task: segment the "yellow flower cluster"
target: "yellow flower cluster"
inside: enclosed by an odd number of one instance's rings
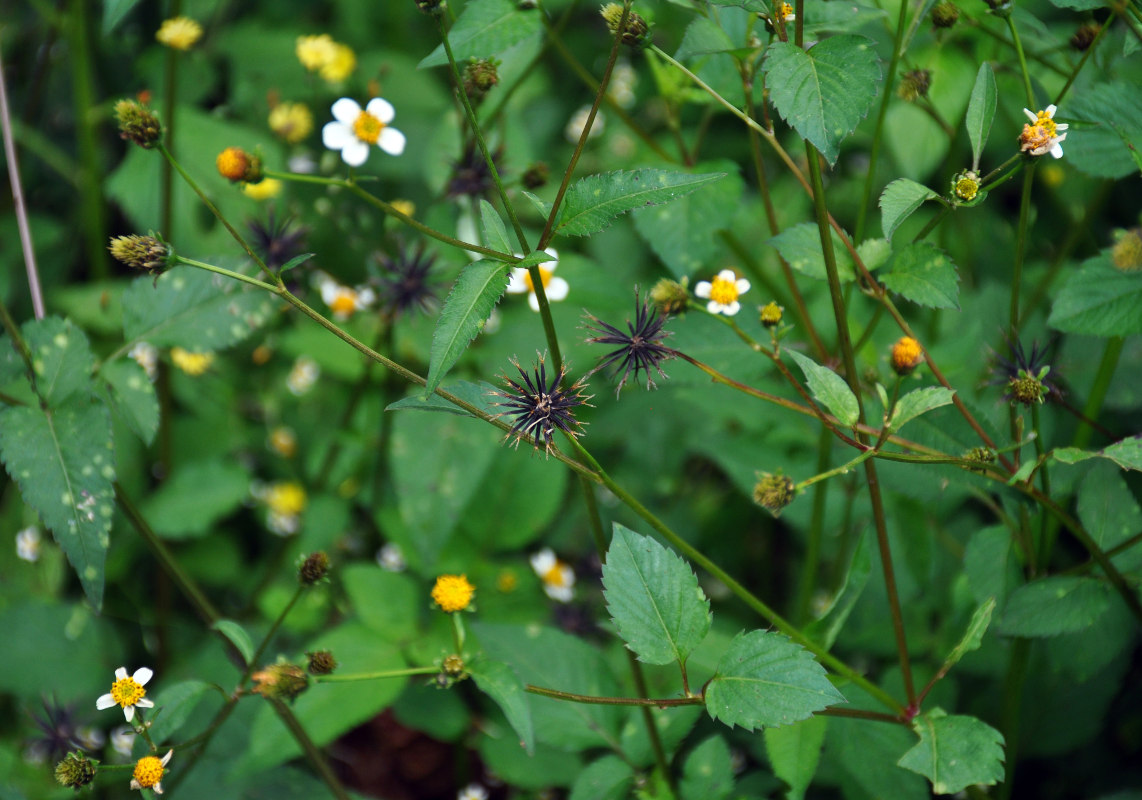
[[[296,48],[297,57],[303,66],[311,72],[316,72],[327,82],[338,83],[346,79],[354,70],[357,62],[355,52],[348,46],[335,41],[327,34],[310,36],[302,36],[298,38]]]
[[[307,106],[301,103],[284,102],[278,104],[271,110],[268,121],[269,126],[274,133],[290,144],[295,144],[302,141],[313,131],[313,117]]]
[[[464,575],[443,575],[438,577],[431,593],[432,598],[443,611],[451,613],[461,611],[467,608],[470,604],[474,595],[475,587],[469,583]]]
[[[193,376],[198,376],[204,374],[212,364],[215,356],[211,353],[194,353],[179,347],[173,347],[170,352],[171,362],[186,374]]]
[[[156,33],[156,40],[162,44],[173,49],[184,51],[189,50],[202,36],[203,30],[200,24],[195,20],[185,16],[178,16],[164,21]]]

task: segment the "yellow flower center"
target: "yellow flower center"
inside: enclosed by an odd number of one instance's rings
[[[212,364],[214,357],[212,353],[192,353],[180,347],[174,347],[170,353],[172,362],[185,373],[192,376],[202,375]]]
[[[794,11],[793,7],[788,3],[782,2],[779,8],[779,15],[783,21],[789,17]]]
[[[542,284],[545,289],[549,284],[552,277],[552,271],[539,266],[538,269]],[[532,293],[536,293],[529,269],[524,275],[524,280],[527,290]]]
[[[917,366],[922,358],[923,352],[919,342],[909,337],[902,337],[893,345],[891,357],[894,369],[899,373],[909,372]]]
[[[148,756],[138,760],[133,773],[134,780],[143,788],[152,788],[161,781],[164,773],[164,767],[160,758],[153,756]]]
[[[122,707],[132,706],[145,697],[145,689],[131,677],[126,677],[115,681],[111,688],[110,693],[114,701]]]
[[[543,574],[542,579],[546,585],[557,587],[564,587],[568,585],[566,578],[567,573],[562,562],[556,560],[552,567]]]
[[[376,144],[385,125],[380,119],[366,111],[362,110],[353,125],[354,134],[361,140],[370,144]]]
[[[468,582],[465,575],[443,575],[438,577],[431,594],[433,600],[446,612],[455,612],[463,610],[469,606],[476,588]]]
[[[350,290],[346,290],[339,293],[330,305],[331,310],[339,314],[350,314],[357,310],[357,297],[356,293]]]
[[[709,299],[721,305],[729,305],[737,301],[739,297],[736,280],[727,280],[719,275],[712,279]]]
[[[1056,124],[1046,111],[1041,110],[1037,114],[1037,120],[1034,126],[1044,131],[1045,135],[1049,137],[1054,137],[1057,132],[1057,128]]]
[[[970,201],[975,198],[978,192],[979,186],[978,182],[969,178],[965,177],[956,182],[955,189],[956,194],[961,200]]]
[[[295,483],[283,483],[272,486],[266,496],[266,502],[272,512],[284,516],[294,516],[300,514],[306,506],[306,494],[303,488]]]

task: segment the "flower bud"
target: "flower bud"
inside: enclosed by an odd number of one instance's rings
[[[452,654],[444,658],[442,665],[443,672],[452,677],[459,677],[465,672],[465,663],[463,659],[460,655]]]
[[[498,68],[500,62],[494,58],[472,59],[465,68],[463,76],[463,83],[465,91],[472,102],[477,103],[483,100],[487,93],[499,83]]]
[[[331,652],[327,650],[312,652],[307,652],[308,661],[307,670],[311,675],[324,675],[332,673],[338,665],[338,663]]]
[[[976,173],[970,170],[967,170],[958,174],[953,178],[952,187],[954,195],[960,200],[965,202],[969,202],[975,199],[980,188],[979,177]]]
[[[924,359],[924,354],[919,342],[910,337],[902,337],[892,346],[891,361],[893,369],[898,375],[903,376],[910,374]]]
[[[689,302],[689,292],[685,277],[681,283],[670,279],[661,279],[652,289],[650,293],[651,299],[663,314],[677,314],[685,311]]]
[[[964,454],[964,458],[979,465],[978,467],[974,466],[967,467],[969,470],[981,472],[985,471],[984,467],[995,462],[997,457],[995,452],[989,448],[981,446],[970,449]]]
[[[444,13],[445,5],[441,0],[415,0],[417,6],[420,11],[431,16],[438,16]]]
[[[781,323],[783,316],[783,307],[779,306],[773,301],[760,309],[759,318],[762,325],[768,328],[772,328]]]
[[[267,698],[274,698],[288,700],[293,700],[308,688],[309,680],[305,672],[299,666],[286,662],[281,662],[269,666],[251,676],[255,684],[252,691]]]
[[[55,778],[60,785],[78,790],[82,787],[91,784],[94,779],[98,762],[88,758],[81,752],[76,751],[67,754],[65,758],[56,765],[54,772]]]
[[[933,25],[937,28],[949,28],[953,26],[958,19],[960,12],[959,7],[949,0],[944,0],[935,5],[931,12],[931,18]]]
[[[162,135],[162,126],[156,114],[141,103],[133,100],[123,99],[115,104],[114,111],[118,124],[121,138],[129,140],[146,149],[152,149],[159,143]]]
[[[931,70],[917,69],[903,73],[897,92],[898,96],[907,102],[913,102],[919,98],[927,96],[931,83]]]
[[[1017,376],[1011,379],[1006,386],[1006,394],[1012,402],[1027,406],[1043,403],[1047,390],[1040,378],[1045,377],[1046,368],[1039,376],[1033,375],[1024,370],[1020,370]]]
[[[1069,40],[1071,47],[1079,51],[1086,51],[1093,43],[1097,37],[1101,29],[1097,23],[1088,22],[1079,27]]]
[[[298,571],[298,582],[304,586],[312,586],[325,577],[329,568],[329,558],[323,551],[318,551],[307,556],[300,565]]]
[[[1142,228],[1134,228],[1121,234],[1111,251],[1111,259],[1114,266],[1121,271],[1136,271],[1142,269]]]
[[[248,153],[240,148],[234,147],[227,147],[216,157],[216,166],[220,174],[232,182],[259,183],[263,178],[263,165],[260,157]]]
[[[779,472],[777,474],[761,473],[753,491],[753,498],[755,502],[765,508],[775,517],[779,517],[782,511],[795,497],[795,489],[793,481]]]
[[[111,238],[108,250],[116,260],[133,269],[142,270],[157,276],[169,268],[173,259],[173,251],[165,242],[154,236],[127,235]]]
[[[649,27],[646,20],[631,10],[627,15],[626,21],[621,34],[621,40],[623,44],[632,47],[639,47],[645,44],[649,31]],[[622,20],[623,12],[623,6],[618,3],[609,3],[601,7],[600,12],[611,34],[615,35],[619,33],[619,26]]]
[[[547,164],[543,162],[536,162],[528,167],[523,174],[521,180],[524,187],[530,190],[534,190],[542,187],[548,182],[550,174],[550,170]]]

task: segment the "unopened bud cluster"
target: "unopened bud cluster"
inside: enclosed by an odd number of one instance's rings
[[[83,787],[92,783],[96,774],[98,762],[88,758],[80,752],[76,751],[67,754],[65,758],[56,765],[54,772],[55,778],[60,785],[78,790]]]
[[[331,651],[326,650],[311,652],[306,653],[308,660],[307,671],[312,675],[326,675],[332,673],[339,666]]]
[[[632,47],[639,47],[646,43],[649,27],[646,21],[639,15],[632,11],[629,11],[621,32],[621,40],[623,44]],[[620,24],[622,24],[623,6],[618,3],[609,3],[601,7],[600,12],[611,34],[616,35],[620,33]]]
[[[254,684],[252,691],[269,699],[293,700],[308,688],[309,680],[304,669],[294,664],[286,662],[280,662],[269,666],[251,676]]]
[[[171,264],[173,253],[170,246],[155,236],[128,235],[111,238],[108,250],[116,260],[131,268],[157,275],[165,271]]]
[[[753,498],[756,503],[766,509],[775,517],[779,516],[782,511],[795,498],[795,489],[793,481],[779,472],[778,474],[762,473],[753,490]]]
[[[162,126],[156,114],[144,105],[134,100],[122,99],[115,104],[114,111],[120,132],[121,138],[131,141],[146,149],[154,148],[160,142],[162,135]]]
[[[960,14],[959,8],[952,2],[945,0],[936,4],[931,11],[931,18],[933,25],[937,28],[950,28],[956,23]]]
[[[263,166],[261,158],[255,154],[251,154],[237,147],[227,147],[216,157],[216,167],[221,175],[234,183],[260,183],[263,179]]]
[[[307,556],[301,563],[298,569],[298,582],[304,586],[311,586],[322,580],[329,571],[329,558],[323,551],[318,551]]]
[[[685,283],[685,278],[682,283],[669,279],[661,279],[652,289],[650,293],[651,300],[663,314],[672,315],[678,314],[686,310],[689,300],[689,291]]]
[[[464,89],[470,100],[475,103],[482,101],[489,91],[499,83],[498,67],[500,63],[496,58],[487,58],[485,59],[472,59],[464,69],[463,78]]]
[[[917,69],[905,72],[902,76],[897,91],[898,96],[907,102],[913,102],[920,98],[927,97],[931,84],[931,70]]]

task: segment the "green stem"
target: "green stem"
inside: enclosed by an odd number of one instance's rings
[[[870,448],[861,453],[853,459],[846,463],[837,467],[815,475],[795,485],[795,491],[799,492],[813,485],[824,481],[837,475],[847,474],[851,469],[876,455],[877,450]]]
[[[798,585],[795,620],[800,624],[808,623],[810,616],[812,594],[819,569],[825,514],[829,488],[828,483],[822,482],[814,490],[813,503],[806,552]],[[817,472],[827,471],[831,458],[832,438],[827,428],[822,428],[818,438],[818,451]]]
[[[1082,412],[1084,419],[1077,427],[1072,442],[1072,446],[1082,449],[1089,445],[1094,429],[1087,420],[1095,420],[1098,416],[1117,367],[1124,344],[1124,337],[1111,337],[1106,343],[1096,376],[1087,395],[1087,400]]]
[[[572,702],[587,704],[622,706],[634,706],[657,707],[662,708],[704,704],[704,699],[700,696],[691,696],[679,698],[630,698],[584,695],[561,691],[527,684],[524,690],[530,693],[546,697]]]
[[[165,149],[173,156],[175,152],[174,141],[174,133],[176,125],[176,108],[178,50],[172,47],[167,47],[164,74],[164,90],[162,119]],[[170,239],[174,239],[176,234],[173,228],[172,206],[173,196],[173,174],[170,160],[163,161],[160,177],[160,230]],[[169,11],[170,18],[176,17],[180,14],[181,0],[172,0]]]
[[[1012,796],[1015,768],[1019,761],[1019,743],[1021,704],[1024,684],[1029,666],[1031,641],[1024,638],[1017,638],[1012,645],[1002,697],[1001,718],[1001,730],[1004,738],[1006,754],[1005,763],[1005,779],[999,790],[999,795],[1002,800],[1007,800]]]
[[[277,292],[277,287],[273,285],[232,270],[176,255],[176,259],[179,263],[212,272],[271,292]]]
[[[240,681],[239,686],[245,685],[261,660],[270,642],[305,590],[304,586],[299,585],[291,598],[275,619],[270,628],[262,639],[257,649],[249,661],[246,669]]]
[[[1032,162],[1025,170],[1017,231],[1016,251],[1014,260],[1009,313],[1010,317],[1010,329],[1012,337],[1017,337],[1020,324],[1019,314],[1020,308],[1019,304],[1023,265],[1026,251],[1027,233],[1029,222],[1031,193],[1033,186],[1033,179],[1037,162]]]
[[[338,800],[350,800],[350,796],[334,773],[320,750],[314,743],[299,721],[288,706],[279,699],[275,698],[268,698],[270,702],[281,719],[299,744],[317,773]]]
[[[440,673],[440,668],[433,666],[427,667],[417,667],[393,670],[385,670],[369,672],[346,674],[333,674],[312,676],[313,683],[331,683],[363,681],[406,677],[420,675],[434,675]]]
[[[1009,13],[1006,17],[1006,22],[1011,33],[1014,45],[1019,62],[1029,108],[1033,111],[1037,109],[1037,105],[1035,100],[1026,59],[1019,34],[1014,22],[1013,14]]]

